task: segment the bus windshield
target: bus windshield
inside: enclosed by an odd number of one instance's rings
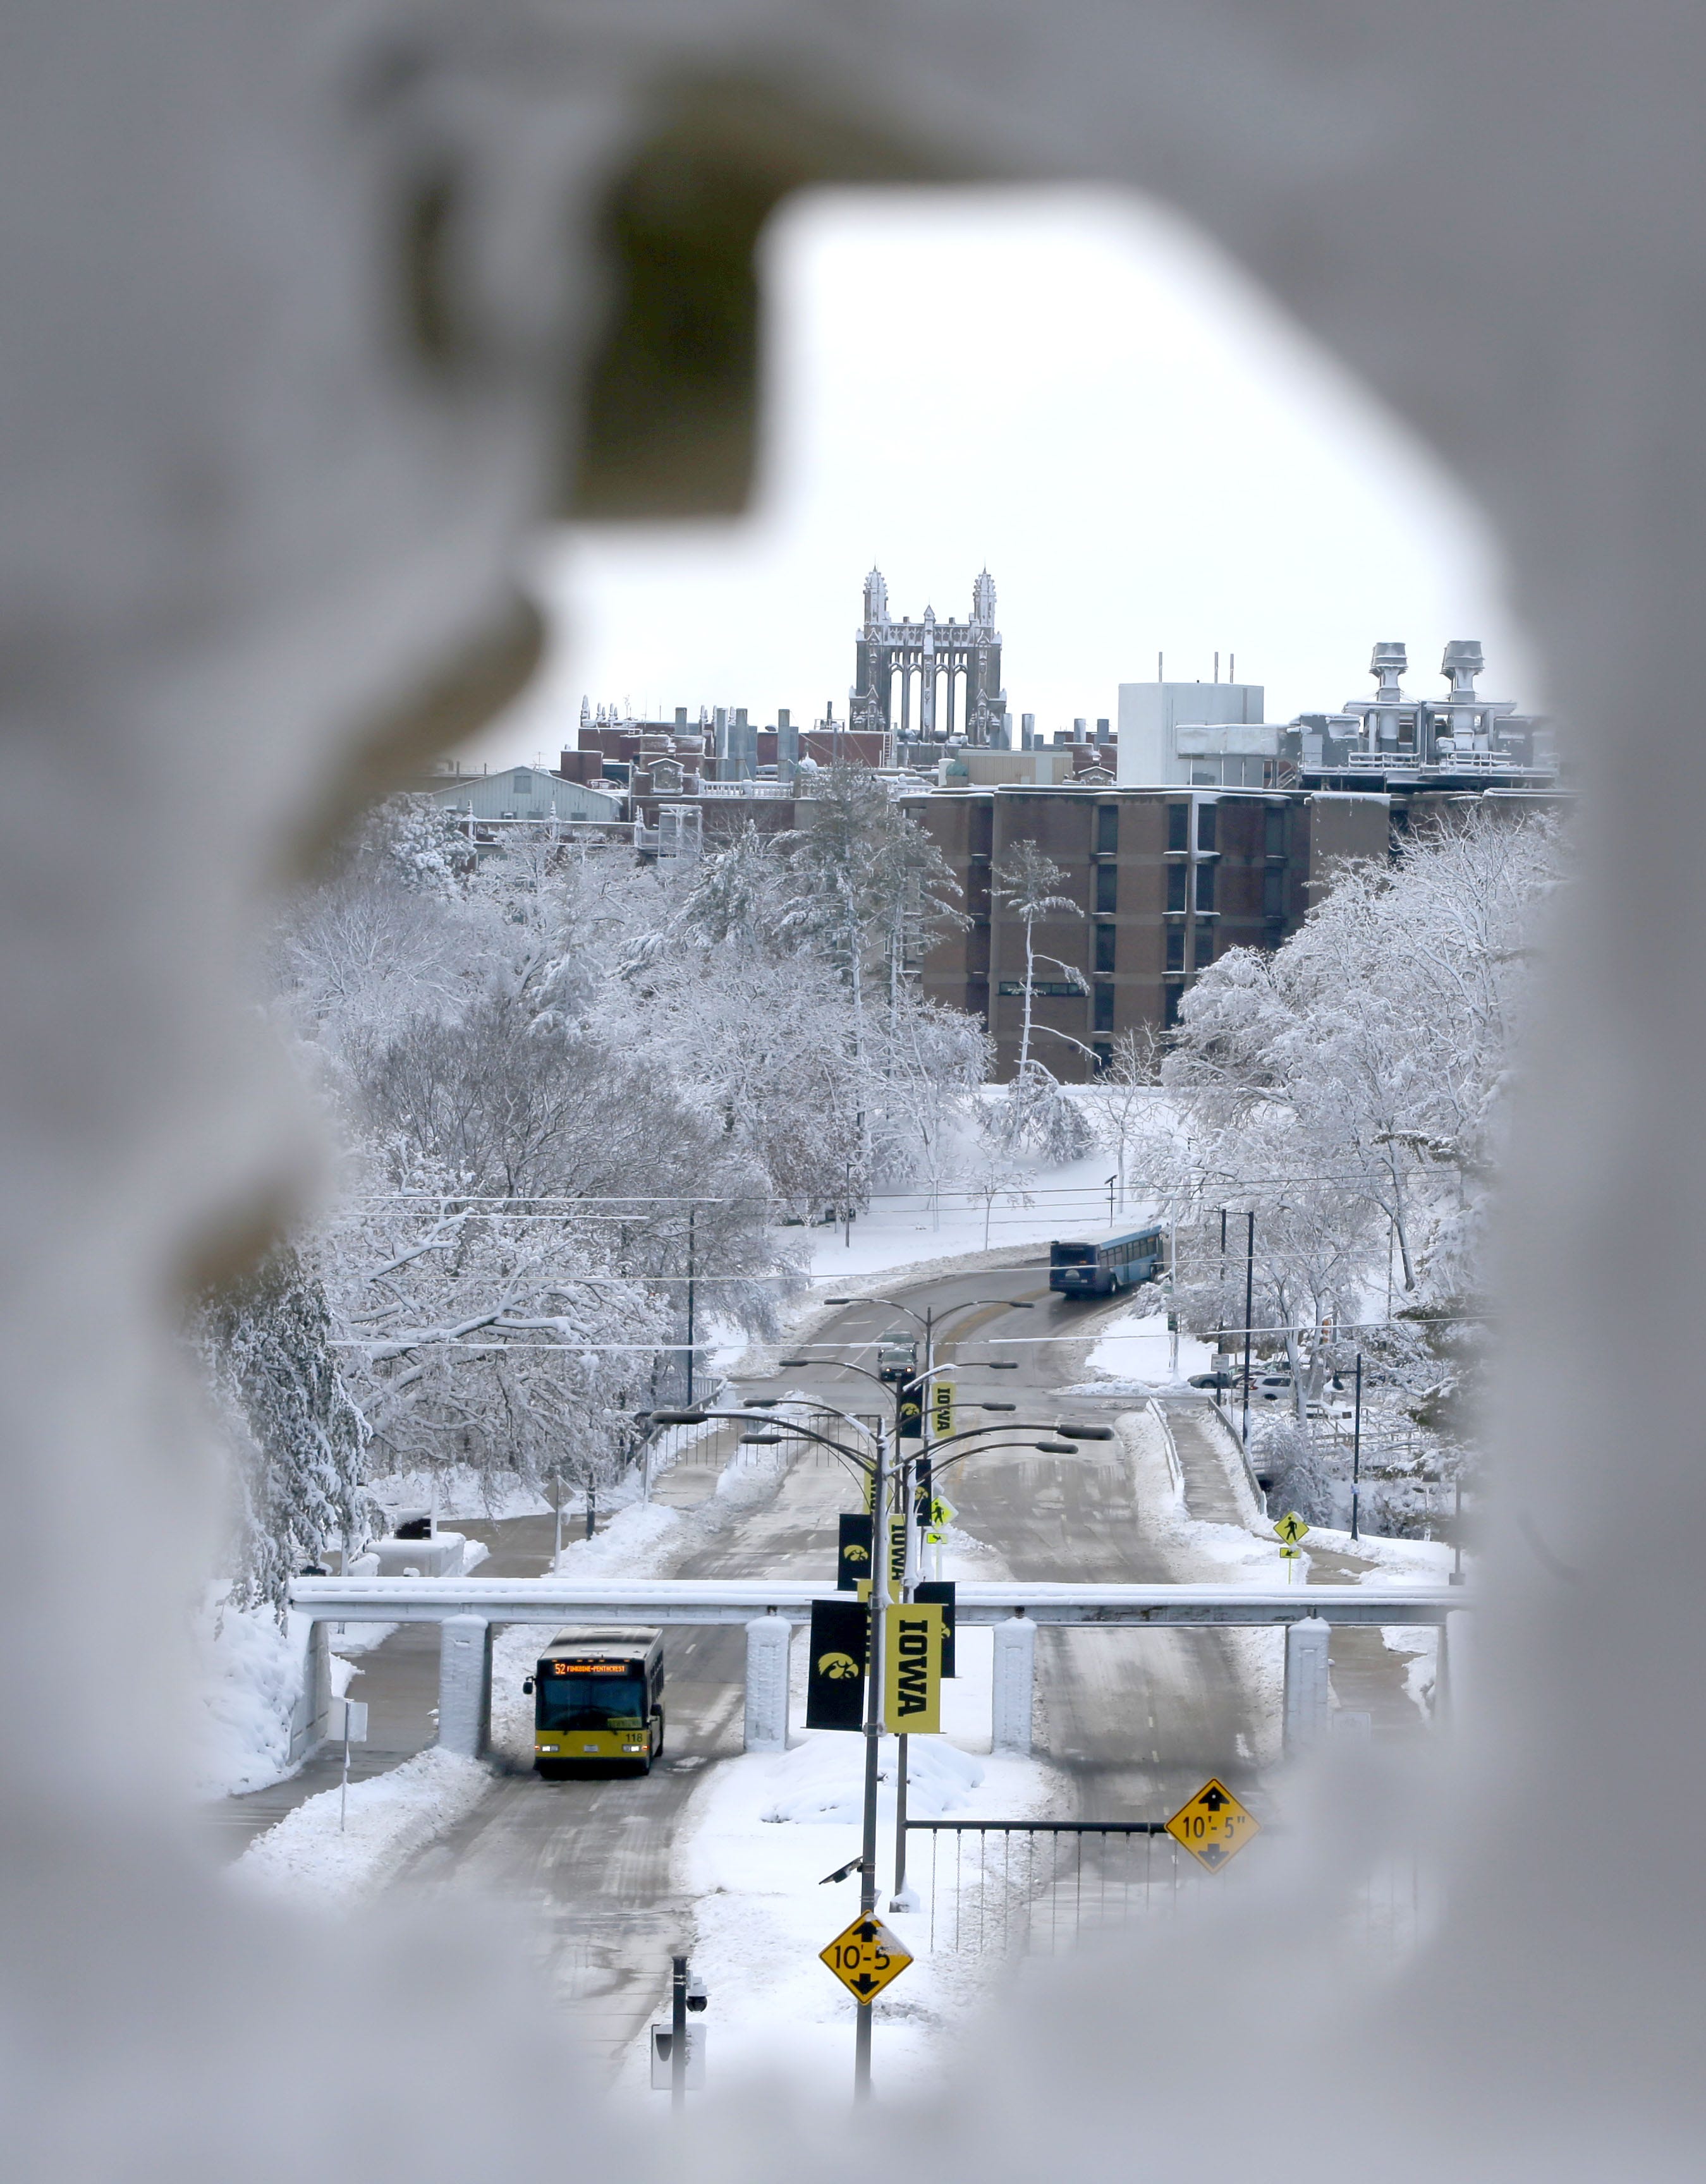
[[[638,1726],[643,1719],[646,1687],[645,1678],[610,1674],[544,1678],[538,1682],[537,1727],[543,1729]]]

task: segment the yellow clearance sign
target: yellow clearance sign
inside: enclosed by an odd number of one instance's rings
[[[914,1961],[895,1936],[881,1921],[863,1916],[856,1919],[820,1953],[820,1958],[858,2002],[868,2003]]]
[[[1260,1823],[1218,1780],[1213,1778],[1165,1823],[1167,1831],[1209,1870],[1219,1870],[1260,1830]]]
[[[940,1675],[944,1637],[943,1612],[939,1602],[891,1604],[885,1615],[884,1627],[884,1724],[891,1734],[933,1734],[940,1732]]]

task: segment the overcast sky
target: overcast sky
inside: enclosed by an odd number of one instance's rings
[[[1160,211],[1084,192],[827,192],[794,201],[766,238],[771,398],[763,488],[741,523],[562,531],[542,543],[533,576],[557,632],[554,655],[532,694],[474,748],[493,763],[547,755],[571,741],[583,693],[644,712],[742,704],[762,723],[787,705],[800,722],[845,708],[865,571],[881,566],[895,614],[967,615],[973,577],[986,564],[995,578],[1009,705],[1046,729],[1114,712],[1119,681],[1153,678],[1158,651],[1170,678],[1211,677],[1215,651],[1266,689],[1268,719],[1337,705],[1366,688],[1370,644],[1391,637],[1409,646],[1408,688],[1431,694],[1447,638],[1479,638],[1487,655],[1485,694],[1542,702],[1531,657],[1502,600],[1497,569],[1478,517],[1405,433],[1207,244]]]

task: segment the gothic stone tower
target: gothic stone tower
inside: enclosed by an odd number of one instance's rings
[[[890,617],[885,580],[874,567],[864,582],[864,623],[858,633],[851,711],[855,727],[898,732],[901,738],[941,742],[962,734],[973,745],[995,742],[1003,727],[1006,696],[1001,684],[1001,635],[995,627],[995,586],[986,569],[975,580],[969,621],[939,622],[928,605],[922,621]]]

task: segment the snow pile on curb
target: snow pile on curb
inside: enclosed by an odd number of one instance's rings
[[[776,1786],[758,1817],[764,1825],[860,1825],[862,1813],[863,1767],[862,1739],[856,1748],[845,1735],[816,1734],[789,1752],[775,1772]],[[985,1775],[984,1767],[969,1753],[937,1736],[909,1741],[908,1810],[913,1819],[939,1818],[966,1812]],[[898,1766],[898,1743],[885,1737],[879,1746],[879,1780],[892,1813]]]
[[[387,1773],[348,1786],[347,1832],[338,1831],[339,1787],[309,1798],[252,1844],[232,1870],[239,1886],[332,1906],[348,1905],[382,1887],[407,1858],[428,1845],[477,1806],[490,1786],[492,1776],[483,1763],[432,1747]]]
[[[222,1584],[209,1586],[196,1620],[195,1636],[202,1663],[201,1696],[206,1710],[198,1756],[197,1792],[209,1799],[242,1794],[273,1784],[290,1773],[291,1719],[304,1684],[309,1625],[306,1618],[290,1614],[282,1628],[270,1607],[237,1608],[228,1604],[228,1587]]]

